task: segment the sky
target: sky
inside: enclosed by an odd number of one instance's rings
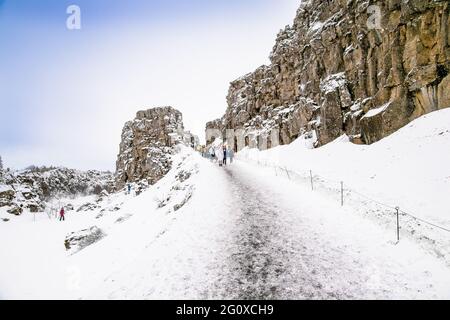
[[[125,122],[134,118],[137,111],[160,106],[173,106],[183,113],[185,128],[204,138],[205,123],[224,115],[229,82],[269,62],[268,58],[279,30],[292,22],[301,0],[76,0],[0,0],[0,154],[6,167],[20,169],[30,165],[53,165],[81,169],[114,170],[123,126]],[[67,7],[72,4],[79,6],[81,13],[81,30],[70,30],[66,27]]]

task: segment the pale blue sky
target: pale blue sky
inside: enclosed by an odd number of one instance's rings
[[[122,127],[125,121],[132,119],[137,110],[169,104],[183,112],[186,127],[203,137],[205,122],[218,117],[224,113],[229,82],[267,62],[277,32],[292,21],[300,0],[156,0],[141,0],[115,1],[109,0],[0,0],[0,152],[7,166],[21,168],[30,164],[45,165],[60,165],[83,169],[114,169]],[[71,3],[81,7],[82,29],[77,31],[66,30],[66,9]]]

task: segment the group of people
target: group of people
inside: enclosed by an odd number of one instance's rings
[[[220,166],[222,166],[233,163],[234,156],[234,152],[231,148],[224,145],[221,145],[216,147],[212,146],[206,151],[203,151],[203,156],[208,158],[212,161],[214,161],[218,162]]]

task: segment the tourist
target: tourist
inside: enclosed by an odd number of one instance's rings
[[[64,208],[61,208],[60,213],[60,217],[59,221],[65,221],[65,212]]]
[[[227,147],[225,146],[223,146],[223,165],[225,165],[226,167],[227,163]]]
[[[216,149],[216,155],[219,165],[219,166],[223,166],[224,155],[223,150],[220,146]]]

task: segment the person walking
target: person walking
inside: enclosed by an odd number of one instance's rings
[[[209,150],[209,153],[211,157],[211,161],[214,161],[215,157],[215,151],[213,147],[211,146]]]
[[[59,221],[65,221],[65,212],[64,208],[61,208],[60,213],[60,217]]]
[[[223,166],[223,159],[224,155],[223,150],[220,146],[216,149],[216,155],[219,165],[219,166]]]
[[[128,195],[132,194],[131,193],[131,184],[128,183],[127,187]]]
[[[225,165],[226,167],[227,163],[227,147],[225,146],[223,146],[223,165]]]

